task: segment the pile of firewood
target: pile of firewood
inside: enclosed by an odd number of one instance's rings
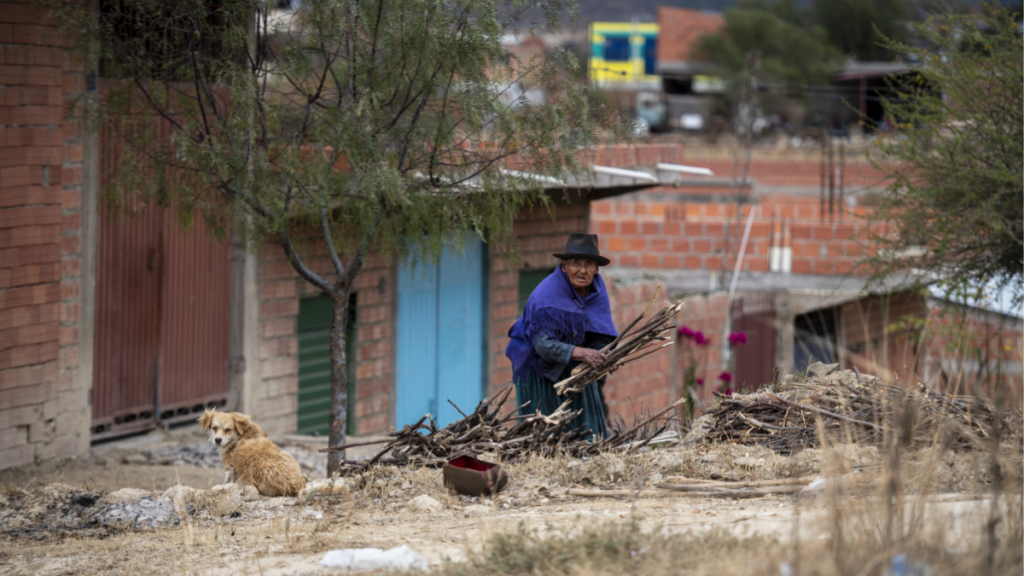
[[[437,427],[433,417],[427,414],[416,423],[393,433],[380,452],[365,463],[346,461],[344,468],[348,473],[378,464],[438,466],[461,453],[493,454],[507,461],[522,458],[534,454],[549,456],[556,453],[579,457],[610,450],[635,450],[646,445],[666,431],[675,419],[671,411],[683,403],[683,399],[653,414],[638,416],[632,426],[610,426],[608,438],[595,438],[587,431],[572,427],[571,423],[580,413],[569,408],[571,401],[567,399],[553,414],[545,415],[538,411],[524,416],[522,411],[528,402],[510,411],[501,410],[514,388],[510,383],[498,394],[481,402],[471,414],[466,415],[453,404],[463,418],[447,426]],[[670,339],[663,334],[673,327],[671,323],[681,307],[680,303],[668,305],[640,327],[633,330],[648,314],[660,291],[659,287],[643,314],[636,318],[603,352],[607,353],[609,361],[599,370],[583,364],[576,368],[570,378],[556,384],[557,393],[579,392],[605,375],[613,368],[638,359],[664,348],[658,343]],[[327,448],[320,452],[334,452],[366,443]]]
[[[805,448],[819,445],[822,435],[835,442],[858,442],[888,447],[895,443],[928,445],[936,441],[954,449],[970,449],[978,446],[979,440],[999,437],[1006,438],[1021,434],[1021,419],[1018,413],[1006,411],[998,412],[990,402],[973,397],[953,396],[932,390],[923,384],[908,389],[887,384],[874,377],[841,371],[776,384],[769,389],[750,394],[727,396],[719,395],[715,406],[693,425],[696,433],[708,440],[732,443],[766,446],[782,454],[790,454]]]
[[[491,454],[509,462],[535,454],[550,456],[558,453],[573,457],[593,455],[603,451],[621,449],[635,450],[646,445],[670,427],[674,420],[673,415],[666,416],[680,401],[656,413],[640,417],[634,425],[619,431],[612,430],[606,439],[590,439],[587,432],[571,427],[571,422],[579,413],[568,409],[568,400],[549,416],[537,413],[523,418],[517,410],[505,415],[502,408],[515,387],[508,385],[501,392],[481,402],[472,413],[445,427],[437,427],[429,413],[415,423],[391,434],[394,438],[386,443],[376,456],[364,462],[345,461],[345,472],[359,471],[375,464],[437,466],[462,453]],[[321,452],[343,450],[354,445],[321,450]]]

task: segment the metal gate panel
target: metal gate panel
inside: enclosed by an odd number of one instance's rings
[[[396,389],[397,395],[395,403],[397,428],[417,422],[426,412],[436,416],[436,387],[438,355],[437,328],[437,265],[412,265],[405,263],[399,266],[398,296]]]
[[[439,264],[438,321],[437,425],[446,425],[459,419],[460,415],[449,402],[456,404],[465,414],[473,410],[482,398],[483,372],[483,311],[484,307],[483,280],[483,253],[482,242],[475,238],[467,242],[465,254],[459,255],[446,248]]]
[[[764,384],[771,382],[775,363],[776,326],[775,319],[774,294],[750,294],[734,300],[732,310],[732,323],[734,332],[746,332],[748,342],[735,350],[735,382],[738,390],[753,390]]]
[[[297,329],[298,339],[298,362],[297,434],[326,434],[329,430],[329,423],[331,380],[331,366],[329,344],[330,327],[333,315],[331,298],[323,296],[304,298],[300,301]],[[354,362],[355,358],[348,358],[349,363]]]
[[[331,404],[331,367],[329,341],[330,327],[333,316],[333,303],[327,295],[301,299],[297,327],[299,364],[298,369],[297,434],[318,434],[325,435],[329,433],[329,416]],[[346,433],[355,435],[356,431],[356,373],[358,341],[357,293],[350,293],[346,328],[346,371],[348,379]]]
[[[195,418],[209,404],[225,404],[229,386],[230,269],[229,242],[216,242],[201,220],[185,230],[167,214],[164,223],[164,270],[162,288],[160,378],[158,382],[160,420],[168,423]]]
[[[139,208],[133,218],[125,219],[102,205],[99,211],[99,228],[96,259],[96,285],[93,388],[91,392],[92,406],[92,437],[96,439],[146,429],[155,423],[156,382],[158,375],[161,268],[161,220],[159,211],[148,206]]]

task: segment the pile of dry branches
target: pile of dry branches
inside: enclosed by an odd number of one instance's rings
[[[886,384],[874,377],[843,371],[775,385],[775,392],[767,390],[745,395],[720,396],[716,406],[693,426],[705,438],[713,441],[766,446],[780,453],[787,454],[818,445],[823,434],[832,441],[868,443],[887,447],[897,440],[906,445],[940,443],[954,449],[970,449],[983,439],[1010,437],[1021,433],[1021,415],[1006,411],[998,413],[990,402],[972,397],[956,397],[934,391],[923,384],[908,389]]]
[[[515,387],[508,385],[501,392],[481,402],[472,413],[447,426],[438,428],[429,414],[413,425],[391,434],[395,438],[389,441],[377,455],[365,462],[345,461],[344,471],[351,473],[376,464],[437,466],[462,453],[486,453],[500,456],[504,461],[514,460],[534,454],[549,456],[558,453],[574,457],[593,455],[606,450],[625,449],[635,450],[647,444],[668,428],[674,418],[664,416],[679,405],[680,401],[654,414],[639,418],[633,426],[621,431],[612,431],[608,438],[592,441],[586,438],[587,433],[569,426],[578,413],[567,408],[569,401],[564,402],[551,416],[538,413],[522,418],[517,410],[507,415],[502,415],[502,407]],[[353,445],[325,449],[320,452],[345,449]]]

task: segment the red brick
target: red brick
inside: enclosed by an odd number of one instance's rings
[[[813,260],[809,258],[793,258],[791,269],[792,273],[801,274],[808,274],[813,272]]]
[[[3,310],[0,310],[0,327],[7,328],[14,328],[27,325],[51,323],[57,321],[58,317],[57,313],[58,309],[56,303],[51,303],[35,306],[25,306]]]
[[[60,208],[56,206],[41,206],[37,207],[16,208],[0,210],[0,228],[9,228],[17,226],[42,225],[49,224],[61,224],[61,219]],[[0,196],[6,195],[6,191],[0,191]],[[0,169],[0,173],[4,172]]]
[[[684,265],[685,269],[702,269],[702,258],[697,256],[688,256],[684,258]]]
[[[290,335],[295,333],[295,318],[286,318],[284,319],[276,319],[263,322],[262,336],[265,338],[273,338],[279,336]]]
[[[60,228],[54,225],[47,225],[45,226],[28,226],[16,228],[10,228],[0,229],[0,247],[9,248],[42,244],[55,243],[59,242]],[[1,262],[0,266],[4,266]]]
[[[622,234],[634,235],[638,233],[639,228],[637,220],[631,220],[623,219],[619,221],[619,227]]]
[[[660,268],[661,264],[660,259],[657,255],[651,254],[644,254],[641,258],[641,264],[643,268],[653,269],[656,268]]]
[[[693,247],[693,252],[706,254],[712,252],[713,248],[713,244],[710,240],[700,239],[696,239],[692,241]]]
[[[647,240],[643,238],[630,238],[628,242],[628,249],[631,251],[643,251],[647,250]]]
[[[60,243],[61,255],[68,255],[79,254],[81,240],[79,236],[62,236]]]
[[[21,306],[55,302],[59,299],[60,293],[60,289],[58,285],[54,284],[48,284],[8,289],[0,292],[0,309],[6,309]]]
[[[38,344],[46,342],[58,341],[58,326],[54,323],[45,323],[0,329],[0,350],[23,345]]]
[[[0,223],[4,220],[6,212],[10,211],[1,209],[19,206],[42,204],[57,204],[59,200],[58,195],[59,191],[59,187],[22,187],[20,188],[8,188],[0,189]],[[59,211],[57,211],[57,222],[52,223],[59,223]],[[15,220],[18,225],[22,224],[15,216]],[[0,130],[1,133],[8,130]],[[0,228],[5,227],[1,224]]]
[[[832,226],[828,225],[821,225],[813,227],[813,238],[823,240],[829,240],[833,238],[833,231]]]
[[[13,287],[53,282],[59,281],[60,263],[50,263],[48,264],[32,265],[15,268],[0,268],[0,289],[4,289]]]
[[[642,233],[646,235],[661,235],[660,225],[656,222],[642,222]]]
[[[662,267],[666,269],[678,269],[682,268],[682,261],[680,257],[669,255],[663,255],[662,258]]]
[[[56,360],[58,356],[58,345],[56,341],[37,344],[26,345],[0,350],[0,366],[9,367],[25,366],[35,364]]]
[[[79,320],[79,304],[75,302],[62,302],[59,306],[59,320],[61,324],[77,324]]]
[[[808,239],[812,238],[812,231],[811,226],[804,226],[793,225],[791,228],[791,238],[796,239]]]
[[[59,171],[62,184],[82,184],[82,171],[81,167],[66,167]]]
[[[293,317],[298,315],[298,311],[299,303],[297,299],[288,299],[286,300],[281,300],[265,302],[262,305],[261,317],[266,318],[275,318],[285,316]]]

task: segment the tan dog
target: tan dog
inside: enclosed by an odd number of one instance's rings
[[[199,421],[201,427],[209,433],[211,442],[218,447],[225,469],[225,482],[236,482],[246,485],[253,485],[263,496],[296,496],[305,484],[298,464],[292,456],[284,452],[270,440],[267,434],[247,416],[238,412],[226,413],[207,409]]]

